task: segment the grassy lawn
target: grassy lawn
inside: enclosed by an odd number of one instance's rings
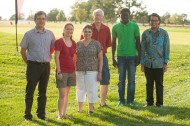
[[[59,125],[70,126],[110,126],[190,126],[190,54],[190,28],[185,28],[165,27],[170,36],[171,42],[171,57],[168,66],[168,70],[165,74],[164,79],[164,107],[161,109],[154,106],[147,108],[142,107],[145,103],[145,79],[144,75],[140,70],[140,66],[137,67],[136,80],[136,86],[135,101],[139,106],[135,108],[132,108],[128,106],[117,107],[118,100],[117,87],[117,69],[112,67],[111,54],[111,49],[108,50],[108,55],[111,77],[111,81],[108,94],[107,103],[111,108],[100,108],[98,103],[95,104],[95,109],[94,114],[90,115],[87,114],[87,103],[84,104],[84,113],[77,113],[77,103],[75,99],[75,87],[71,88],[69,96],[69,100],[67,112],[70,118],[60,121],[56,119],[58,114],[57,105],[58,91],[55,86],[54,77],[54,59],[51,63],[51,72],[50,79],[47,91],[47,106],[46,110],[48,121],[43,121],[38,119],[35,113],[36,107],[37,89],[35,93],[32,113],[34,117],[32,122],[25,122],[23,117],[24,109],[24,100],[26,80],[25,79],[25,64],[22,62],[21,55],[16,55],[15,38],[15,26],[5,25],[0,25],[0,99],[0,126],[27,126],[25,125],[36,126],[40,125],[49,126]],[[57,38],[61,37],[63,27],[63,23],[47,23],[46,27],[52,30]],[[33,27],[33,23],[29,24],[18,26],[18,44],[26,31]],[[78,42],[81,31],[81,29],[84,24],[75,24],[74,39]],[[148,27],[140,26],[141,33]]]

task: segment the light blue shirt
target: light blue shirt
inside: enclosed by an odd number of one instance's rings
[[[43,32],[37,32],[39,31],[35,28],[34,28],[25,33],[25,34],[20,44],[21,47],[26,49],[27,51],[27,60],[35,61],[40,62],[50,62],[51,58],[50,49],[51,45],[53,48],[55,39],[53,32],[49,30],[46,29],[45,28]]]
[[[141,48],[141,56],[140,62],[142,65],[143,63],[145,67],[152,68],[163,68],[163,65],[168,63],[169,58],[170,54],[170,42],[168,34],[164,29],[160,28],[159,27],[157,32],[155,32],[151,29],[148,29],[144,31],[142,35]]]

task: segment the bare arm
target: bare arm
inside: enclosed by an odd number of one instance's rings
[[[21,51],[20,52],[23,60],[27,65],[27,53],[26,49],[21,47]]]
[[[56,49],[55,54],[55,63],[57,71],[56,75],[58,79],[60,79],[61,81],[62,77],[60,66],[59,55],[60,57],[60,51],[57,51]]]
[[[116,38],[112,38],[112,65],[115,67],[117,67],[117,60],[116,62],[115,58],[116,44]]]
[[[136,59],[136,65],[138,66],[140,63],[140,36],[136,36],[138,37],[135,37],[136,41],[136,50],[137,48],[138,55]]]

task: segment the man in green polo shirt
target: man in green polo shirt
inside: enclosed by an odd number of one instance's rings
[[[118,87],[119,101],[118,106],[122,106],[125,105],[125,102],[131,106],[136,106],[134,102],[135,86],[135,80],[136,66],[139,65],[140,43],[140,33],[138,25],[135,23],[130,21],[129,18],[130,14],[130,10],[127,8],[122,8],[120,12],[120,22],[117,23],[113,26],[112,31],[112,57],[113,65],[114,67],[118,67],[118,71],[119,77]],[[124,97],[125,95],[125,86],[126,76],[127,74],[128,82],[127,93],[127,97],[126,102]],[[116,44],[116,40],[118,41],[117,46],[117,62],[115,59]]]

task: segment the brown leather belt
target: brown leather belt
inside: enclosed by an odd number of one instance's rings
[[[49,62],[40,62],[28,60],[27,62],[29,63],[40,64],[49,64]]]

